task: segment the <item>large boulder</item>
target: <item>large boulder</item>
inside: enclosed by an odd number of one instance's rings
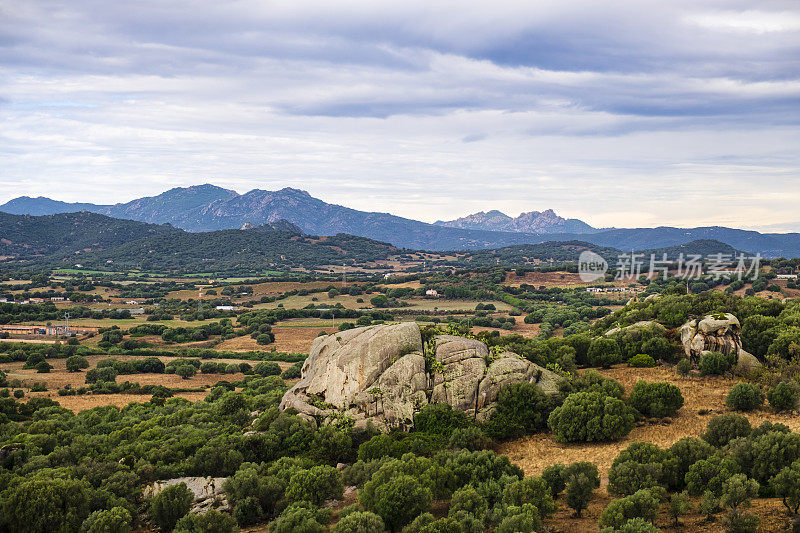
[[[475,339],[446,335],[437,335],[424,347],[418,326],[412,322],[357,328],[316,339],[303,366],[301,378],[282,398],[281,409],[295,409],[303,417],[323,423],[341,415],[350,416],[359,427],[371,424],[379,429],[410,428],[413,424],[413,414],[428,403],[445,403],[473,418],[487,420],[495,406],[500,388],[506,384],[524,381],[536,383],[546,393],[557,393],[561,377],[510,352],[494,356],[485,344]]]
[[[622,332],[638,329],[652,329],[659,330],[659,332],[665,332],[666,330],[663,325],[655,321],[640,321],[633,324],[627,326],[619,327],[615,327],[607,331],[604,335],[608,337],[616,334]]]
[[[474,339],[445,335],[434,338],[435,348],[435,360],[442,368],[435,368],[433,374],[433,387],[431,401],[435,403],[448,403],[455,409],[474,417],[476,410],[476,397],[480,383],[484,378],[486,371],[489,352],[487,346],[483,343]]]
[[[229,511],[230,507],[226,495],[223,490],[223,485],[226,480],[224,477],[183,477],[164,480],[156,481],[146,486],[143,490],[143,495],[144,499],[149,499],[159,494],[167,487],[179,484],[184,483],[193,494],[194,498],[190,512],[195,513],[203,513],[211,509],[215,509],[219,511]]]
[[[685,354],[693,363],[697,363],[703,354],[712,351],[737,355],[737,372],[745,374],[761,364],[756,357],[742,349],[740,321],[731,313],[718,313],[687,321],[679,330],[680,338]]]

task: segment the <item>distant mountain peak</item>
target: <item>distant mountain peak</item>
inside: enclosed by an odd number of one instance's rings
[[[435,225],[464,229],[547,234],[558,233],[591,233],[596,230],[584,222],[577,219],[566,219],[559,216],[551,208],[544,211],[533,211],[521,213],[518,217],[513,218],[497,210],[483,211],[454,220],[448,221],[436,221]]]

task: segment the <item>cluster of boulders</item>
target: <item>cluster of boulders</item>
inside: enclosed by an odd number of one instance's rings
[[[183,477],[166,480],[156,481],[146,486],[143,491],[143,496],[146,500],[159,494],[167,487],[184,483],[187,487],[194,495],[194,499],[190,512],[193,513],[204,513],[211,509],[219,511],[230,511],[231,507],[223,490],[223,485],[226,480],[224,477]]]
[[[357,427],[365,427],[370,424],[379,429],[408,428],[412,426],[414,413],[428,403],[445,403],[479,421],[486,421],[494,410],[500,389],[507,384],[525,381],[534,383],[547,393],[557,393],[561,377],[511,352],[493,354],[485,344],[476,339],[440,334],[424,344],[419,327],[413,321],[392,325],[378,325],[352,329],[315,339],[303,368],[300,380],[283,397],[280,409],[295,409],[303,417],[317,421],[331,420],[343,415],[353,419]]]
[[[746,351],[742,347],[740,322],[732,313],[718,313],[691,320],[685,323],[679,330],[680,338],[686,355],[695,365],[702,355],[708,352],[720,352],[726,354],[735,354],[737,358],[737,371],[744,372],[761,364],[756,357]]]

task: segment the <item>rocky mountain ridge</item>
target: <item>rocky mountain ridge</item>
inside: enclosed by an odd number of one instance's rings
[[[480,212],[450,221],[436,221],[436,225],[456,228],[529,233],[549,234],[556,233],[573,233],[577,234],[592,233],[598,231],[587,223],[577,219],[566,219],[557,215],[551,208],[544,211],[536,211],[524,212],[515,218],[496,210],[485,212]]]

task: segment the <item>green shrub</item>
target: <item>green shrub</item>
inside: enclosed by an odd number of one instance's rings
[[[284,371],[281,375],[281,379],[298,379],[301,377],[301,373],[303,364],[303,362],[296,362],[291,366]]]
[[[130,512],[123,507],[115,507],[108,510],[102,510],[93,512],[83,523],[81,529],[81,533],[127,533],[130,531],[132,518]]]
[[[706,431],[702,436],[704,440],[716,447],[722,447],[735,438],[748,436],[752,429],[749,420],[744,416],[733,413],[723,415],[712,418],[707,425]]]
[[[744,513],[740,511],[735,511],[731,510],[725,514],[723,521],[726,533],[756,533],[758,530],[758,525],[760,521],[759,517],[751,514]]]
[[[699,368],[702,375],[721,375],[727,372],[731,369],[735,362],[736,354],[730,354],[727,355],[719,352],[707,352],[700,357]]]
[[[644,463],[644,464],[629,460],[614,465],[609,473],[609,485],[608,489],[610,493],[620,495],[630,495],[642,489],[647,489],[658,485],[662,476],[662,465],[659,463]]]
[[[538,510],[533,504],[526,504],[520,507],[514,506],[508,506],[505,517],[496,528],[496,533],[509,533],[526,532],[541,531],[542,527],[542,521]]]
[[[630,495],[641,489],[654,487],[661,483],[662,475],[662,464],[669,454],[657,446],[649,443],[633,443],[619,454],[615,459],[609,472],[609,480],[608,491],[613,494],[622,495]]]
[[[68,357],[65,363],[68,372],[75,372],[89,367],[88,360],[84,357],[77,355],[72,356]]]
[[[661,530],[654,526],[653,524],[642,518],[633,518],[626,521],[621,527],[617,528],[611,526],[601,529],[599,533],[659,533]]]
[[[197,369],[194,365],[188,364],[183,364],[175,367],[175,374],[179,376],[183,379],[188,379],[193,376],[197,374]]]
[[[111,367],[100,367],[88,371],[85,376],[85,382],[88,384],[100,382],[115,382],[118,374],[115,368]]]
[[[356,511],[347,514],[341,519],[332,530],[333,533],[382,533],[386,530],[384,523],[380,516],[368,511]]]
[[[677,410],[681,408],[684,402],[680,389],[676,386],[665,382],[655,383],[648,383],[640,380],[635,384],[628,401],[629,405],[644,415],[650,417],[664,417],[673,415]]]
[[[552,465],[545,468],[542,473],[542,477],[550,488],[552,497],[557,498],[560,493],[566,488],[565,472],[566,468],[563,464],[555,464],[557,465]]]
[[[483,431],[479,428],[474,426],[463,428],[459,428],[454,430],[449,440],[448,447],[454,449],[466,449],[472,451],[488,448],[492,443],[492,439],[485,435]]]
[[[711,491],[705,491],[701,499],[700,505],[698,510],[701,514],[706,516],[706,519],[710,521],[714,515],[721,511],[719,498]]]
[[[777,411],[787,411],[795,409],[800,399],[800,387],[795,381],[784,381],[779,383],[775,386],[769,389],[766,395],[770,405]]]
[[[691,509],[691,502],[688,494],[685,490],[684,492],[676,492],[671,495],[669,505],[669,515],[673,518],[675,527],[679,527],[679,521],[680,517],[687,514]]]
[[[556,439],[561,442],[579,442],[617,440],[627,435],[634,426],[634,416],[629,408],[621,400],[598,393],[588,393],[582,392],[569,395],[563,405],[553,410],[548,421]]]
[[[588,504],[592,499],[594,490],[600,486],[600,479],[597,467],[593,463],[587,462],[578,462],[570,465],[564,470],[563,475],[566,485],[566,502],[568,506],[574,510],[576,517],[581,517],[583,510],[587,508]]]
[[[175,533],[238,533],[239,530],[234,519],[229,515],[212,509],[200,514],[189,514],[179,520],[176,525],[175,529]]]
[[[625,389],[619,382],[611,378],[604,377],[596,369],[590,369],[583,373],[574,375],[572,379],[563,381],[560,386],[561,392],[564,396],[578,392],[598,392],[605,395],[621,399],[625,393]]]
[[[284,509],[277,519],[270,524],[269,533],[324,533],[325,529],[323,523],[325,523],[330,516],[307,503],[303,502],[299,502],[291,505]]]
[[[739,383],[730,390],[726,399],[726,405],[729,409],[741,411],[750,411],[759,408],[764,403],[764,396],[759,386],[748,383]]]
[[[195,495],[187,488],[186,483],[174,484],[163,489],[163,491],[151,499],[149,508],[151,517],[156,524],[164,531],[172,531],[179,519],[186,515],[189,511]]]
[[[697,495],[710,491],[716,496],[720,496],[722,492],[723,483],[732,476],[740,472],[740,467],[732,457],[717,454],[711,456],[707,459],[698,461],[690,467],[685,477],[687,488],[690,494]]]
[[[781,499],[783,504],[791,515],[797,515],[800,510],[800,461],[796,461],[789,466],[783,468],[770,482],[774,492]]]
[[[656,367],[656,361],[650,355],[644,354],[638,354],[631,357],[628,361],[628,366],[632,367],[641,368]]]
[[[282,372],[280,367],[278,363],[273,361],[263,361],[256,364],[253,368],[253,372],[259,375],[264,376],[280,375]]]
[[[678,374],[685,377],[689,375],[693,367],[691,362],[688,358],[684,358],[679,361],[676,366],[676,370]]]
[[[588,357],[591,364],[598,367],[609,368],[613,365],[622,361],[622,355],[619,346],[616,341],[608,338],[602,337],[593,341],[588,350]]]
[[[553,398],[545,393],[533,383],[522,382],[504,386],[500,391],[496,408],[490,420],[486,426],[487,433],[495,439],[502,440],[517,438],[540,431],[547,427],[548,417],[555,406]]]
[[[257,524],[264,518],[264,511],[259,501],[256,497],[250,496],[248,497],[240,498],[235,504],[234,509],[234,513],[235,520],[239,525],[246,526]]]
[[[642,343],[641,348],[642,353],[648,354],[655,359],[671,359],[676,350],[665,337],[656,336],[649,339]]]
[[[448,403],[431,403],[423,406],[414,416],[414,429],[421,432],[444,435],[449,437],[455,429],[468,427],[471,424],[464,413],[453,409]]]
[[[374,504],[371,510],[380,516],[388,528],[393,531],[397,531],[419,515],[429,510],[432,499],[432,492],[414,477],[404,474],[400,474],[377,486],[374,492]]]
[[[476,518],[483,520],[486,516],[488,512],[488,503],[485,497],[480,494],[472,485],[468,485],[457,490],[453,493],[450,503],[449,516],[454,518],[459,512],[464,512]]]
[[[540,477],[527,477],[521,480],[515,481],[505,487],[503,494],[503,504],[520,507],[526,504],[533,504],[539,511],[541,518],[550,518],[556,510],[556,506],[552,498],[550,487],[545,480]]]
[[[62,533],[79,531],[82,524],[89,515],[90,505],[90,494],[85,484],[74,480],[57,478],[55,479],[35,479],[27,481],[23,479],[18,483],[7,488],[2,508],[3,521],[9,526],[11,531],[38,533],[47,533],[55,531]]]
[[[662,500],[662,495],[657,490],[643,489],[631,495],[623,498],[611,501],[602,514],[599,522],[601,527],[623,528],[628,520],[635,518],[640,518],[645,520],[651,522],[655,519]]]
[[[706,459],[714,453],[714,448],[706,441],[692,437],[684,437],[671,446],[666,452],[666,458],[662,461],[663,467],[662,472],[663,480],[671,490],[682,490],[686,486],[685,476],[691,466],[695,463],[700,460]]]
[[[303,470],[294,474],[291,478],[286,489],[286,497],[291,501],[307,501],[320,506],[326,499],[338,499],[342,498],[343,486],[340,473],[336,468],[325,465],[320,465],[307,470]]]

